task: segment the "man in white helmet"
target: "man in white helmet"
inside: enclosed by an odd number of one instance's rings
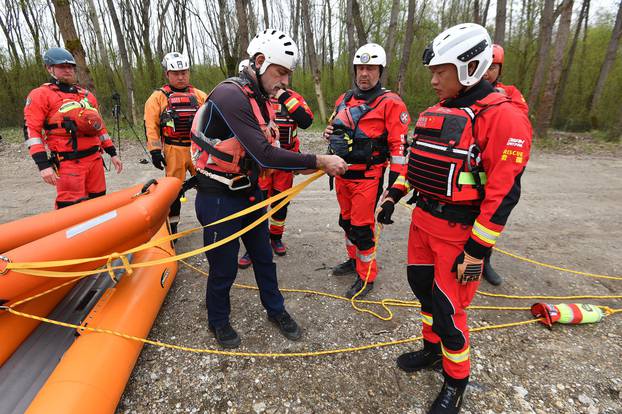
[[[429,413],[459,413],[470,372],[470,351],[466,309],[475,294],[482,276],[483,259],[494,245],[519,199],[521,190],[520,180],[529,157],[533,130],[525,113],[505,95],[494,91],[491,84],[481,80],[492,61],[492,42],[485,28],[476,24],[467,23],[455,26],[438,35],[425,50],[422,61],[432,74],[431,84],[441,102],[422,112],[417,120],[413,143],[410,148],[409,161],[382,203],[378,216],[379,222],[390,224],[395,203],[412,189],[417,194],[417,207],[413,212],[409,234],[407,275],[410,286],[420,302],[424,342],[423,350],[403,354],[397,360],[398,367],[408,373],[442,364],[445,382]]]
[[[191,150],[194,164],[197,170],[198,190],[196,200],[196,212],[200,223],[204,225],[241,211],[262,200],[262,194],[257,183],[262,170],[271,169],[309,171],[321,169],[332,175],[344,174],[348,166],[339,156],[303,154],[279,148],[273,112],[269,99],[287,86],[298,59],[298,50],[294,41],[282,31],[268,29],[256,36],[249,45],[250,64],[239,76],[222,81],[210,94],[205,104],[198,112],[193,125]],[[210,264],[206,296],[209,328],[222,348],[234,348],[240,345],[240,337],[230,324],[230,289],[237,275],[237,262],[240,240],[236,239],[205,253]],[[300,339],[302,331],[285,309],[283,296],[278,288],[277,274],[268,234],[268,225],[266,220],[240,237],[251,258],[261,300],[270,321],[276,325],[284,336],[291,340]],[[208,245],[223,239],[249,225],[266,212],[262,209],[236,219],[204,228],[204,243]]]
[[[298,128],[307,129],[312,125],[314,117],[312,111],[302,95],[290,88],[282,88],[275,95],[270,97],[270,102],[275,113],[275,123],[278,128],[278,140],[281,148],[300,153],[300,141],[298,137]],[[293,186],[293,172],[284,170],[270,170],[270,173],[262,175],[259,179],[259,186],[264,194],[264,198],[271,197],[289,189]],[[282,239],[284,233],[289,204],[289,202],[270,217],[269,224],[270,241],[273,252],[277,255],[282,256],[286,254],[287,248]],[[238,261],[239,268],[244,269],[249,267],[253,263],[247,251]],[[240,63],[239,67],[241,71],[250,65],[248,58]],[[251,45],[250,49],[253,53],[255,45]],[[271,207],[278,205],[280,201],[276,201]]]
[[[337,99],[331,121],[324,134],[332,152],[343,157],[350,165],[346,174],[335,179],[335,188],[340,208],[339,225],[343,228],[348,259],[333,269],[333,276],[355,274],[356,278],[345,295],[350,298],[360,291],[359,298],[367,295],[373,288],[377,273],[377,265],[375,257],[374,212],[380,194],[385,169],[390,163],[389,186],[395,181],[405,162],[405,147],[410,117],[406,107],[400,96],[383,88],[379,81],[386,64],[386,53],[379,44],[369,43],[359,48],[354,55],[355,86]]]
[[[162,64],[168,83],[154,91],[145,103],[144,118],[148,149],[151,155],[153,165],[160,170],[164,169],[167,177],[172,176],[184,181],[188,171],[193,177],[196,173],[190,157],[190,139],[192,123],[197,110],[205,101],[207,97],[206,93],[190,85],[190,65],[188,57],[178,52],[170,52],[163,57]],[[169,220],[172,232],[176,233],[180,215],[181,204],[179,198],[172,204],[169,214]]]

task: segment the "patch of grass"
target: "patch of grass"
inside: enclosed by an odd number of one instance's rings
[[[22,143],[24,140],[23,129],[19,127],[5,127],[0,129],[0,135],[2,138],[2,142],[13,143]]]

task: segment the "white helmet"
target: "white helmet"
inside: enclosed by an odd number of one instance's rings
[[[186,70],[190,68],[189,58],[185,55],[177,52],[170,52],[165,55],[161,63],[165,71],[177,71]]]
[[[259,52],[265,56],[265,61],[262,65],[259,71],[259,75],[262,75],[270,64],[276,64],[284,67],[293,72],[297,64],[299,51],[297,46],[293,39],[283,32],[275,29],[266,29],[254,37],[248,45],[247,52],[252,60]]]
[[[249,67],[250,64],[249,59],[245,59],[241,61],[238,66],[238,72],[240,72],[244,70],[245,68]]]
[[[360,47],[356,52],[353,59],[353,65],[379,65],[382,67],[386,67],[386,53],[382,46],[375,43],[369,43]]]
[[[478,83],[492,63],[492,42],[489,34],[485,28],[477,24],[471,23],[464,23],[452,27],[444,31],[435,38],[431,44],[426,47],[423,56],[423,62],[425,66],[431,66],[445,64],[453,64],[457,69],[459,82],[466,87]],[[474,74],[469,75],[468,65],[472,62],[479,62]]]

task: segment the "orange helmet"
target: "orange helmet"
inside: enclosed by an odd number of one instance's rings
[[[492,63],[494,64],[498,64],[502,65],[504,62],[504,51],[503,47],[497,44],[493,44],[493,58]]]

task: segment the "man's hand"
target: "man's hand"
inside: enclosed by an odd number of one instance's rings
[[[394,223],[391,217],[394,212],[395,208],[395,204],[394,200],[390,197],[386,197],[381,205],[378,209],[377,214],[377,222],[388,225]]]
[[[347,170],[347,164],[341,157],[334,155],[316,155],[316,164],[317,168],[322,170],[326,172],[329,176],[343,175]]]
[[[44,182],[51,185],[56,185],[59,178],[58,174],[56,172],[51,166],[40,171],[40,174]]]
[[[324,139],[328,141],[330,136],[332,135],[334,131],[334,127],[332,125],[328,125],[325,130],[323,134]]]
[[[153,165],[158,169],[163,170],[166,165],[165,159],[163,155],[162,154],[161,150],[157,149],[159,150],[151,150],[150,152],[152,160]]]
[[[111,157],[111,161],[114,166],[117,173],[119,173],[122,171],[123,167],[122,161],[120,160],[119,156],[115,155],[116,156]]]
[[[283,89],[280,89],[276,92],[275,97],[277,99],[279,99],[281,95],[285,92],[287,92]]]
[[[456,271],[456,277],[459,283],[463,285],[469,282],[478,281],[481,279],[483,271],[483,259],[479,259],[471,256],[466,252],[462,252],[455,260],[451,271]]]

